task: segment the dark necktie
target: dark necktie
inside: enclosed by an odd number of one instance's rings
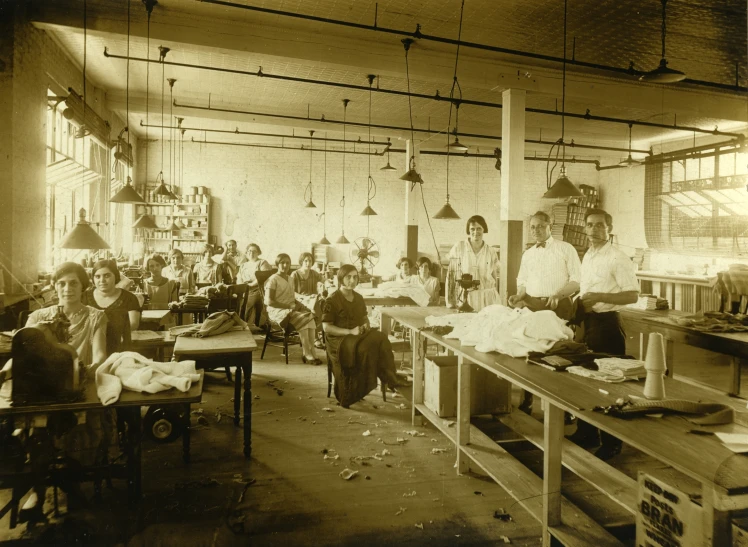
[[[542,241],[544,242],[538,242],[535,247],[542,248],[546,247],[546,241]]]

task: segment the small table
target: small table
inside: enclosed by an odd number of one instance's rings
[[[129,349],[136,352],[141,353],[145,350],[153,349],[156,353],[156,360],[160,361],[164,361],[164,349],[174,346],[176,339],[169,331],[136,330],[131,332],[131,341]]]
[[[168,320],[171,316],[171,310],[167,309],[151,309],[149,310],[143,310],[141,314],[141,327],[145,330],[159,330],[163,327],[167,326],[169,322]]]
[[[176,316],[177,325],[183,325],[183,318],[184,314],[193,314],[197,316],[196,322],[202,322],[208,311],[208,306],[193,307],[182,307],[170,310],[169,311]]]
[[[185,336],[178,337],[174,347],[174,354],[177,360],[193,359],[197,361],[220,361],[222,366],[226,365],[225,361],[229,359],[236,368],[235,377],[234,402],[234,424],[238,426],[240,419],[240,407],[242,378],[244,374],[243,402],[244,434],[244,454],[248,459],[251,454],[251,410],[252,398],[251,391],[252,353],[259,348],[250,329],[240,331],[232,331],[214,336],[202,338],[196,338]]]

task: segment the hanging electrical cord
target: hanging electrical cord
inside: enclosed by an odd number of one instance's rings
[[[327,148],[327,132],[325,132],[323,163],[323,211],[322,215],[323,219],[323,238],[319,242],[320,245],[329,245],[330,243],[326,236],[326,218],[327,220],[326,211],[326,170]]]
[[[170,121],[169,125],[170,133],[169,132],[170,138],[169,164],[170,180],[170,190],[173,194],[173,189],[175,185],[173,169],[172,151],[173,147],[173,132],[172,128],[173,120],[173,87],[177,80],[174,78],[169,78],[168,82],[170,86]]]
[[[411,39],[407,38],[402,40],[405,51],[406,77],[408,97],[409,116],[411,137],[411,155],[409,159],[409,170],[399,179],[411,182],[411,192],[417,183],[422,185],[423,179],[416,169],[415,156],[415,146],[414,129],[412,113],[412,104],[410,90],[409,67],[408,53],[411,45],[414,41]]]
[[[145,5],[147,13],[147,40],[146,57],[149,61],[146,65],[146,125],[149,123],[149,91],[150,45],[150,28],[151,16],[154,5],[152,2],[145,2]],[[149,132],[146,126],[145,142],[145,185],[147,188],[149,154],[148,152]]]
[[[312,169],[313,165],[313,138],[314,130],[309,130],[310,138],[310,171],[309,169],[310,177],[309,182],[306,187],[304,193],[304,199],[306,203],[305,208],[317,208],[313,201]],[[307,201],[307,190],[309,195],[309,199]]]
[[[345,161],[346,145],[345,141],[346,135],[346,123],[347,107],[350,101],[349,99],[343,99],[344,110],[343,127],[343,156],[342,161],[343,165],[342,174],[342,197],[340,203],[342,209],[341,222],[341,235],[336,242],[340,244],[348,244],[349,242],[344,233],[345,219]],[[354,151],[355,153],[355,146]]]
[[[369,234],[370,219],[369,217],[378,215],[370,205],[370,201],[376,196],[376,184],[371,174],[371,120],[372,98],[372,85],[376,76],[371,74],[367,76],[369,84],[369,99],[368,122],[368,140],[367,144],[368,158],[367,200],[366,206],[361,215],[367,217],[367,237]]]

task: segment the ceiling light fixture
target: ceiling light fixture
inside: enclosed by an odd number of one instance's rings
[[[127,162],[128,172],[125,185],[108,201],[115,203],[144,203],[143,199],[132,186],[132,161]],[[125,126],[123,130],[127,132],[127,147],[132,155],[132,150],[130,142],[129,119],[129,71],[130,39],[130,10],[131,0],[128,0],[127,39],[127,54],[128,58],[126,68],[126,113]]]
[[[401,40],[405,50],[406,76],[408,95],[409,117],[410,121],[411,141],[411,156],[409,160],[409,170],[399,178],[402,180],[411,182],[411,192],[416,183],[421,184],[424,182],[421,176],[416,170],[415,153],[415,144],[412,111],[412,106],[410,92],[409,70],[408,53],[411,45],[415,41],[409,38]]]
[[[313,201],[313,195],[312,172],[313,148],[313,138],[314,130],[309,130],[310,138],[310,179],[304,193],[304,198],[306,201],[307,190],[309,194],[309,198],[306,203],[305,208],[317,208]]]
[[[344,110],[343,127],[343,156],[342,160],[343,164],[342,175],[342,198],[340,202],[340,205],[342,209],[341,224],[341,236],[336,241],[337,244],[350,244],[349,240],[345,236],[344,230],[345,218],[345,159],[346,145],[345,141],[346,133],[346,117],[347,107],[350,101],[349,99],[343,99]]]
[[[563,43],[564,51],[563,58],[564,60],[562,72],[562,101],[561,124],[561,138],[558,144],[560,144],[562,149],[562,163],[559,177],[543,196],[545,198],[556,198],[579,197],[583,196],[582,192],[574,185],[566,175],[565,158],[565,143],[564,139],[565,129],[565,95],[566,73],[566,57],[567,35],[567,7],[568,1],[564,0],[564,38]],[[550,184],[550,177],[547,183]],[[550,163],[550,154],[548,160]],[[553,170],[551,168],[551,177]]]
[[[320,239],[319,244],[322,245],[330,245],[330,241],[329,241],[326,236],[326,173],[327,144],[327,133],[325,133],[324,150],[323,159],[324,157],[324,167],[323,190],[323,214],[322,212],[323,220],[323,238]]]
[[[377,214],[374,209],[370,205],[370,201],[376,196],[376,184],[371,174],[371,120],[372,92],[372,84],[376,76],[371,74],[367,76],[369,84],[369,102],[368,125],[368,168],[367,191],[367,203],[360,216],[376,216]],[[368,235],[369,228],[368,224],[369,220],[367,217],[367,237]]]
[[[170,181],[169,188],[174,200],[178,200],[178,197],[174,191],[176,187],[175,180],[175,175],[174,162],[176,154],[176,150],[172,156],[173,140],[173,97],[173,87],[177,80],[174,77],[167,80],[170,86],[170,121],[169,125],[170,131],[170,146],[169,161]]]
[[[83,56],[83,67],[82,74],[83,78],[82,101],[83,106],[82,113],[82,122],[75,135],[75,139],[83,139],[90,134],[85,122],[87,98],[86,83],[87,44],[87,2],[84,0],[83,5],[83,29],[84,33]],[[85,140],[84,142],[84,148],[85,146]]]
[[[145,151],[145,171],[146,189],[147,187],[148,173],[149,148],[148,144],[149,140],[149,131],[148,127],[149,123],[149,84],[150,62],[150,24],[152,12],[157,0],[143,0],[147,13],[147,29],[146,68],[146,129],[144,145]]]
[[[167,200],[173,200],[177,198],[167,187],[164,180],[163,166],[164,152],[164,94],[165,68],[164,61],[170,49],[170,48],[163,46],[159,46],[160,58],[162,65],[161,108],[161,168],[156,181],[158,185],[153,195],[161,196],[165,196]]]
[[[641,161],[635,160],[633,159],[631,154],[632,134],[632,125],[634,124],[629,124],[629,149],[627,158],[618,163],[619,166],[626,167],[631,167],[643,164]]]
[[[79,221],[73,229],[65,235],[60,244],[60,248],[71,249],[87,249],[91,250],[98,249],[109,249],[110,247],[104,239],[94,230],[86,219],[86,210],[81,208],[79,212]]]
[[[662,10],[661,38],[662,42],[662,56],[658,67],[641,75],[638,79],[641,81],[666,84],[679,82],[687,78],[684,72],[669,68],[665,55],[666,31],[666,8],[667,0],[661,0]]]
[[[390,139],[388,136],[387,153],[387,165],[379,169],[382,171],[396,171],[397,169],[390,164],[390,159],[389,155],[390,151],[389,152],[391,145]]]
[[[448,123],[447,140],[446,179],[446,201],[442,208],[432,217],[436,219],[454,220],[460,218],[450,203],[449,186],[449,174],[450,152],[467,152],[467,147],[460,143],[457,136],[457,127],[459,111],[459,100],[454,101],[455,90],[459,91],[459,98],[462,98],[461,88],[458,81],[457,74],[462,25],[464,10],[464,0],[461,2],[461,9],[459,26],[458,31],[458,37],[452,86],[450,92],[450,105]],[[451,123],[452,109],[454,105],[456,112],[456,121],[454,131],[455,141],[450,144],[450,137],[449,126]]]

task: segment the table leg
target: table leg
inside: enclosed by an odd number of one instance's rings
[[[715,493],[712,484],[702,483],[702,513],[703,517],[702,530],[703,537],[701,544],[707,546],[714,546],[733,545],[732,540],[732,526],[729,512],[717,510],[714,506]]]
[[[252,399],[251,386],[252,364],[252,353],[250,352],[247,357],[245,367],[247,367],[243,370],[244,376],[244,454],[247,459],[251,456],[251,411]]]
[[[234,384],[234,425],[237,426],[240,424],[241,392],[243,367],[241,363],[241,359],[237,359],[236,361]]]
[[[458,356],[457,413],[457,433],[456,437],[457,463],[457,473],[461,474],[469,471],[469,459],[463,452],[462,448],[466,446],[470,440],[470,426],[471,404],[470,398],[471,392],[470,386],[471,364],[461,356]]]
[[[551,546],[551,535],[547,528],[561,524],[561,493],[562,471],[562,444],[564,436],[564,412],[559,408],[545,400],[544,416],[544,450],[543,473],[543,513],[542,517],[543,537],[543,546]]]
[[[128,499],[131,504],[138,503],[142,496],[142,448],[141,443],[143,434],[140,407],[131,407],[133,408],[122,409],[127,413],[128,429],[127,455],[128,479]]]
[[[190,427],[191,405],[187,403],[183,405],[184,414],[183,419],[183,461],[186,463],[190,463],[190,452],[191,432]]]
[[[425,358],[424,337],[416,331],[412,329],[411,333],[413,377],[412,394],[412,425],[419,426],[423,425],[423,419],[416,409],[416,404],[424,404],[424,380]]]
[[[381,332],[388,336],[391,331],[391,318],[383,312],[380,316],[380,328]]]
[[[731,385],[730,389],[729,394],[739,396],[741,389],[741,368],[743,360],[738,357],[731,357]]]

